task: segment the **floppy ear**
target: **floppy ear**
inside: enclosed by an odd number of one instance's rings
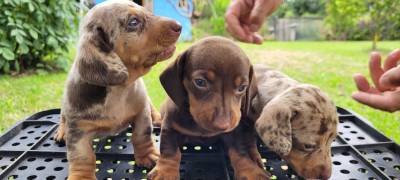
[[[114,41],[109,32],[99,25],[89,24],[85,28],[80,38],[79,51],[76,60],[76,64],[81,78],[89,83],[101,86],[116,85],[121,84],[127,80],[128,76],[128,71],[118,55],[114,51]]]
[[[186,92],[183,84],[184,68],[188,54],[188,51],[185,51],[184,53],[178,56],[176,60],[172,63],[161,73],[160,77],[160,81],[167,94],[175,104],[178,108],[182,108],[187,105],[185,101],[187,96],[187,92]]]
[[[258,92],[257,84],[256,79],[255,73],[254,72],[252,64],[250,67],[249,76],[249,85],[246,91],[246,93],[244,98],[242,101],[242,105],[241,110],[243,115],[248,115],[251,106],[251,102]]]
[[[292,146],[292,137],[291,120],[292,112],[290,108],[283,102],[278,99],[273,99],[264,107],[258,119],[256,120],[255,127],[258,134],[261,139],[268,148],[278,154],[284,156],[288,155],[291,150]]]

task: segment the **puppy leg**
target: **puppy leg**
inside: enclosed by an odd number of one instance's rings
[[[248,148],[248,153],[250,157],[253,161],[254,162],[261,168],[264,168],[264,165],[262,161],[262,158],[259,152],[258,151],[256,142],[252,143]]]
[[[178,136],[179,136],[177,132],[173,130],[169,129],[161,129],[161,142],[160,146],[161,156],[156,165],[151,171],[148,175],[148,179],[153,180],[176,180],[180,179],[179,174],[179,170],[181,158],[181,153],[179,149]]]
[[[54,137],[53,137],[56,142],[60,142],[65,141],[66,137],[65,139],[65,118],[63,114],[61,113],[60,121],[59,126]]]
[[[270,179],[270,175],[255,162],[252,159],[249,155],[248,152],[242,152],[236,148],[231,146],[228,150],[228,155],[230,159],[232,167],[233,167],[235,175],[235,179],[257,180],[261,180]]]
[[[92,143],[93,135],[83,131],[78,127],[73,125],[68,127],[66,127],[68,131],[66,135],[67,155],[68,160],[69,164],[69,171],[68,180],[83,180],[81,179],[90,180],[96,180],[95,174],[96,164],[95,165],[96,158],[94,153],[92,149]]]
[[[151,113],[152,122],[154,126],[159,127],[161,126],[162,122],[161,114],[158,111],[154,106],[152,103],[150,103]]]
[[[154,166],[159,157],[159,151],[155,147],[152,137],[152,132],[151,111],[149,105],[147,109],[146,107],[141,113],[137,115],[133,121],[132,138],[131,140],[133,145],[135,158],[136,162],[139,166],[144,166],[149,168]]]
[[[235,136],[241,138],[236,138],[237,144],[233,145],[237,148],[235,149],[240,149],[247,150],[249,156],[253,161],[255,163],[261,168],[264,168],[264,165],[262,161],[262,158],[257,148],[257,135],[255,132],[254,125],[249,125],[251,126],[247,126],[241,127],[244,129],[235,132]]]

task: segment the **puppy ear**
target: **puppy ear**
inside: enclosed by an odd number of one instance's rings
[[[186,104],[185,105],[185,100],[187,96],[187,92],[186,92],[183,84],[184,68],[188,54],[188,50],[182,54],[178,56],[176,60],[172,63],[161,73],[160,77],[160,81],[167,94],[175,104],[178,108],[183,108]]]
[[[255,127],[258,134],[261,139],[268,148],[278,154],[284,156],[288,155],[291,150],[292,146],[292,133],[291,124],[292,112],[290,108],[283,102],[278,99],[273,99],[264,107],[258,119],[256,120]]]
[[[258,92],[257,84],[256,79],[255,72],[254,74],[253,66],[250,66],[249,79],[249,84],[247,89],[246,92],[244,99],[242,101],[242,106],[241,108],[242,114],[247,115],[249,114],[249,111],[251,106],[251,102]]]
[[[80,42],[76,65],[77,65],[78,71],[82,79],[92,84],[103,86],[122,84],[128,77],[128,71],[118,55],[114,51],[114,38],[112,38],[110,32],[107,32],[104,28],[99,25],[89,24],[85,28],[80,38]]]
[[[96,43],[94,43],[102,52],[107,53],[109,53],[113,50],[114,44],[115,43],[111,41],[111,38],[109,34],[105,32],[105,29],[100,26],[97,26],[94,30],[93,28],[94,42]]]

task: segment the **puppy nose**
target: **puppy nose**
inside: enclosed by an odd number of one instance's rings
[[[322,171],[320,175],[320,179],[324,180],[328,180],[329,179],[331,175],[331,171],[327,169],[326,169]]]
[[[180,23],[176,21],[173,21],[170,25],[171,30],[176,33],[181,33],[182,27]]]
[[[213,123],[214,127],[218,129],[219,130],[227,130],[230,126],[230,119],[231,121],[230,114],[228,113],[217,113],[216,115]]]
[[[228,129],[230,124],[229,122],[229,118],[221,117],[220,118],[216,118],[214,124],[215,127],[219,130],[224,130]]]

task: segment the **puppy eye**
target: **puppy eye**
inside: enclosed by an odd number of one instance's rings
[[[316,147],[316,145],[312,144],[304,144],[304,150],[310,152],[308,151],[313,151]]]
[[[204,79],[194,79],[194,83],[197,87],[201,88],[205,88],[207,85],[207,81]]]
[[[136,30],[140,23],[139,19],[138,19],[134,17],[135,18],[131,18],[128,23],[128,31],[132,31]]]
[[[246,91],[247,85],[240,85],[238,89],[238,92],[243,92],[245,89]]]

